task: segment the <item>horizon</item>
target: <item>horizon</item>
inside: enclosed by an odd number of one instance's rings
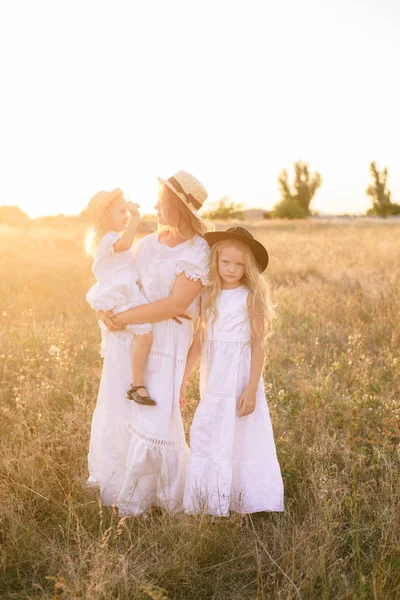
[[[354,205],[354,210],[347,209],[342,201],[337,204],[343,209],[334,211],[333,202],[327,204],[320,198],[323,182],[321,188],[312,200],[310,208],[315,213],[332,216],[344,214],[364,215],[368,209],[372,207],[372,199],[365,194],[365,198],[361,199],[359,203]],[[264,210],[266,213],[272,211],[275,205],[279,202],[280,198],[279,192],[277,191],[274,201],[266,202],[263,207],[261,201],[257,204],[248,200],[246,203],[245,194],[236,193],[232,195],[224,193],[213,199],[208,198],[204,204],[204,209],[206,210],[223,198],[242,206],[242,210]],[[31,205],[31,201],[25,202],[17,202],[13,204],[0,204],[0,206],[15,206],[19,208],[32,219],[49,216],[79,216],[80,213],[85,210],[86,204],[71,211],[65,210],[63,211],[57,210],[46,212],[41,212]],[[153,202],[149,199],[142,204],[138,198],[129,193],[125,193],[127,199],[132,199],[142,205],[140,211],[142,216],[156,214],[156,210],[152,207]],[[259,191],[253,194],[253,196],[262,198],[263,193]],[[392,202],[396,202],[396,199],[392,197]],[[292,179],[289,172],[289,181]],[[388,188],[393,190],[389,183]]]
[[[30,215],[19,206],[16,204],[0,204],[0,209],[5,208],[18,208],[31,220],[46,218],[74,218],[85,217],[81,213],[85,210],[84,208],[76,213],[61,212],[57,213],[42,214],[35,216]],[[313,216],[320,217],[339,217],[343,216],[356,217],[366,217],[370,215],[366,215],[366,211],[362,212],[341,212],[333,213],[320,211],[312,209],[313,214],[308,217],[309,219]],[[242,208],[243,212],[254,210],[263,211],[267,213],[272,211],[259,206],[247,206]],[[150,211],[146,212],[141,212],[141,218],[148,217],[156,217],[156,211]],[[375,218],[383,218],[375,216],[372,215]],[[393,217],[397,217],[397,215],[390,215]]]

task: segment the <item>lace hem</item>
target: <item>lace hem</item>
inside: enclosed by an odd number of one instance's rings
[[[118,426],[128,431],[134,437],[146,443],[147,445],[155,447],[160,447],[180,449],[184,449],[186,444],[182,442],[178,442],[163,440],[159,438],[154,437],[150,435],[141,433],[134,427],[129,423],[121,419],[116,422]]]
[[[100,356],[105,359],[107,352],[108,345],[110,346],[113,358],[115,360],[116,349],[113,343],[116,339],[124,344],[129,347],[127,348],[133,349],[134,341],[134,335],[133,335],[127,331],[110,332],[104,325],[102,321],[98,321],[102,331],[102,337],[100,351]]]
[[[170,360],[172,360],[179,364],[185,364],[186,362],[186,357],[178,356],[164,350],[159,349],[155,348],[154,349],[152,348],[149,353],[149,357],[160,358]]]
[[[100,357],[105,358],[107,350],[107,346],[110,345],[114,356],[116,349],[113,343],[117,340],[127,346],[132,350],[135,344],[135,336],[145,335],[152,332],[152,324],[132,325],[128,325],[126,329],[122,331],[117,331],[115,332],[109,331],[101,320],[98,321],[102,333],[102,337],[100,351]],[[132,329],[136,328],[136,330]]]
[[[191,460],[197,460],[211,463],[217,465],[223,463],[224,465],[229,464],[229,465],[242,464],[248,464],[252,465],[254,462],[254,458],[257,458],[257,456],[263,459],[263,464],[266,466],[270,464],[274,465],[276,461],[276,456],[272,456],[270,460],[265,460],[261,453],[254,453],[251,459],[244,460],[240,459],[234,459],[231,457],[227,458],[223,458],[219,457],[211,458],[205,455],[194,453],[192,450],[191,455]]]
[[[134,336],[146,335],[147,334],[152,332],[153,328],[152,324],[142,324],[140,325],[128,325],[127,327],[127,331],[128,331]]]
[[[212,516],[223,517],[229,517],[229,513],[235,513],[241,515],[251,514],[255,513],[264,512],[285,512],[284,504],[283,503],[276,506],[272,505],[264,506],[250,506],[242,507],[238,506],[235,508],[231,505],[226,512],[222,511],[213,511],[207,512],[203,506],[203,510],[196,508],[191,507],[185,508],[185,513],[188,514],[195,515],[204,512]]]
[[[221,393],[212,391],[210,392],[206,391],[203,395],[203,396],[211,399],[220,400],[230,401],[231,400],[237,401],[238,399],[237,395],[231,394]]]

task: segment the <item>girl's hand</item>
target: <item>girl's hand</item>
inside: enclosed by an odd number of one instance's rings
[[[256,390],[251,389],[247,388],[244,392],[240,397],[237,409],[238,415],[240,417],[246,416],[250,414],[254,411],[256,404]]]
[[[123,329],[124,328],[115,323],[115,317],[112,316],[112,311],[105,312],[100,310],[96,312],[97,316],[106,326],[110,331],[119,331]]]
[[[131,215],[131,216],[139,218],[140,216],[139,208],[140,206],[139,204],[131,202],[128,202],[127,205],[128,210]]]

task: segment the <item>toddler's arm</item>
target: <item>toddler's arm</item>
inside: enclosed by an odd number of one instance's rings
[[[139,205],[129,202],[128,204],[128,208],[130,215],[130,219],[126,228],[119,240],[115,243],[113,247],[115,252],[121,252],[126,251],[130,249],[134,241],[140,217],[140,214],[138,209]]]
[[[187,357],[186,364],[181,387],[180,394],[180,405],[183,409],[186,404],[186,391],[190,375],[195,367],[199,361],[201,356],[201,347],[200,330],[198,330],[190,347]]]

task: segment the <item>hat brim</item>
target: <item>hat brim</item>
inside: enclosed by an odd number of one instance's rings
[[[217,232],[207,232],[204,236],[210,247],[223,240],[234,239],[243,243],[249,247],[259,267],[260,272],[264,272],[267,267],[269,262],[269,256],[267,250],[261,243],[254,239],[248,238],[245,236],[233,232],[219,231]]]
[[[157,177],[158,181],[162,183],[168,187],[187,207],[194,216],[200,221],[205,224],[204,220],[201,217],[198,212],[198,210],[191,206],[187,201],[185,197],[185,195],[180,192],[172,185],[170,181]]]

